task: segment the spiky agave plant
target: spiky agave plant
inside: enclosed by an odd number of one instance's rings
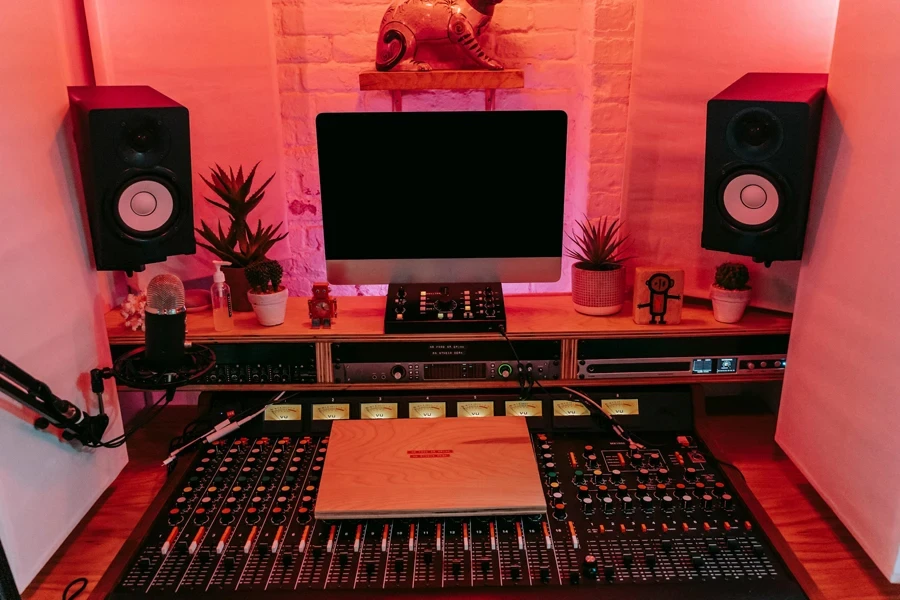
[[[623,246],[629,237],[619,237],[621,225],[617,219],[611,221],[604,216],[596,225],[586,218],[577,222],[579,230],[574,235],[567,233],[567,237],[575,244],[575,248],[567,248],[567,255],[576,260],[576,266],[587,270],[600,271],[606,271],[620,268],[629,257],[622,255]]]
[[[251,229],[247,222],[248,215],[257,207],[264,197],[265,190],[275,175],[271,176],[254,191],[251,191],[258,164],[257,162],[245,178],[241,166],[236,175],[230,167],[227,173],[218,163],[211,171],[210,180],[200,175],[204,182],[222,201],[205,198],[207,202],[225,211],[228,215],[230,222],[227,233],[223,231],[221,223],[217,223],[217,232],[203,221],[196,231],[206,243],[198,240],[198,244],[211,252],[223,260],[231,262],[233,267],[245,267],[265,259],[267,252],[278,242],[287,237],[287,233],[277,235],[283,223],[263,227],[260,219],[255,230]]]

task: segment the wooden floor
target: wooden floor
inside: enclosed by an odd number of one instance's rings
[[[775,421],[773,415],[751,416],[706,416],[699,425],[701,434],[719,458],[733,463],[741,469],[750,487],[806,569],[821,592],[817,597],[838,600],[900,599],[900,585],[890,585],[809,484],[777,448],[773,440]],[[92,589],[163,483],[166,474],[159,465],[165,456],[169,438],[197,413],[195,407],[170,407],[145,430],[138,433],[128,445],[131,462],[25,592],[23,597],[29,600],[58,600],[66,583],[83,575],[89,579],[88,592]]]

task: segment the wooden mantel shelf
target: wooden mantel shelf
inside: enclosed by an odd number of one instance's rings
[[[506,295],[508,333],[512,339],[579,339],[772,334],[790,333],[791,315],[750,308],[740,323],[731,325],[715,321],[708,303],[690,300],[685,303],[681,324],[660,326],[634,324],[629,303],[618,315],[607,317],[591,317],[575,312],[569,294],[543,294],[539,295]],[[331,329],[313,329],[310,323],[306,298],[290,298],[285,324],[274,327],[264,327],[258,324],[253,313],[235,313],[235,328],[229,332],[215,332],[211,312],[188,315],[188,339],[199,343],[250,342],[404,341],[437,339],[490,340],[499,338],[497,333],[432,335],[384,334],[383,320],[385,297],[338,297],[338,317]],[[134,332],[126,327],[117,309],[106,314],[106,325],[111,345],[141,344],[144,332]]]
[[[458,90],[504,89],[524,87],[524,71],[515,69],[497,70],[444,70],[422,71],[392,71],[388,72],[370,71],[362,72],[359,77],[360,89],[364,91],[377,90]]]

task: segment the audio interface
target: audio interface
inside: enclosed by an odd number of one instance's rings
[[[501,283],[459,283],[440,285],[410,283],[406,284],[391,284],[388,290],[385,313],[385,333],[465,333],[497,331],[507,323]]]
[[[215,352],[216,364],[195,383],[205,385],[280,384],[316,383],[317,379],[315,345],[308,343],[252,343],[241,344],[215,343],[207,345]],[[114,359],[138,346],[113,346],[112,351]]]
[[[713,378],[718,375],[762,375],[772,371],[781,371],[785,369],[789,335],[766,335],[719,336],[700,339],[689,337],[620,339],[612,340],[578,340],[578,379],[597,379],[642,376],[665,376],[682,375]]]
[[[505,340],[468,342],[411,342],[375,343],[359,342],[332,344],[332,358],[335,383],[393,382],[398,383],[437,381],[524,381],[530,377],[541,380],[560,379],[560,341],[516,341],[515,348],[519,358],[518,363],[511,347]]]
[[[554,428],[533,430],[525,436],[538,476],[541,507],[521,514],[502,515],[324,519],[317,513],[320,489],[327,478],[334,449],[331,436],[304,431],[301,421],[295,431],[272,435],[259,430],[239,433],[202,448],[175,473],[95,590],[95,596],[122,600],[152,596],[310,598],[516,598],[533,597],[637,599],[764,598],[790,600],[806,598],[753,513],[740,481],[729,479],[692,429],[675,429],[692,418],[690,391],[681,387],[663,395],[646,395],[639,390],[607,393],[619,402],[608,410],[622,410],[640,434],[639,444],[623,441],[604,426],[576,432]],[[402,486],[401,480],[389,476],[357,482],[354,492],[377,497],[382,486]],[[410,469],[428,461],[447,461],[452,447],[420,450]],[[489,480],[459,490],[474,501],[496,491]],[[503,464],[504,455],[485,453],[483,461]],[[642,422],[643,414],[671,416]]]

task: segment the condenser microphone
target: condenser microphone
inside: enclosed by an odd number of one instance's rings
[[[179,367],[184,360],[185,352],[186,319],[185,296],[184,286],[179,278],[170,274],[162,274],[154,277],[150,282],[147,289],[147,299],[145,307],[145,347],[147,365],[153,369],[164,370]]]

